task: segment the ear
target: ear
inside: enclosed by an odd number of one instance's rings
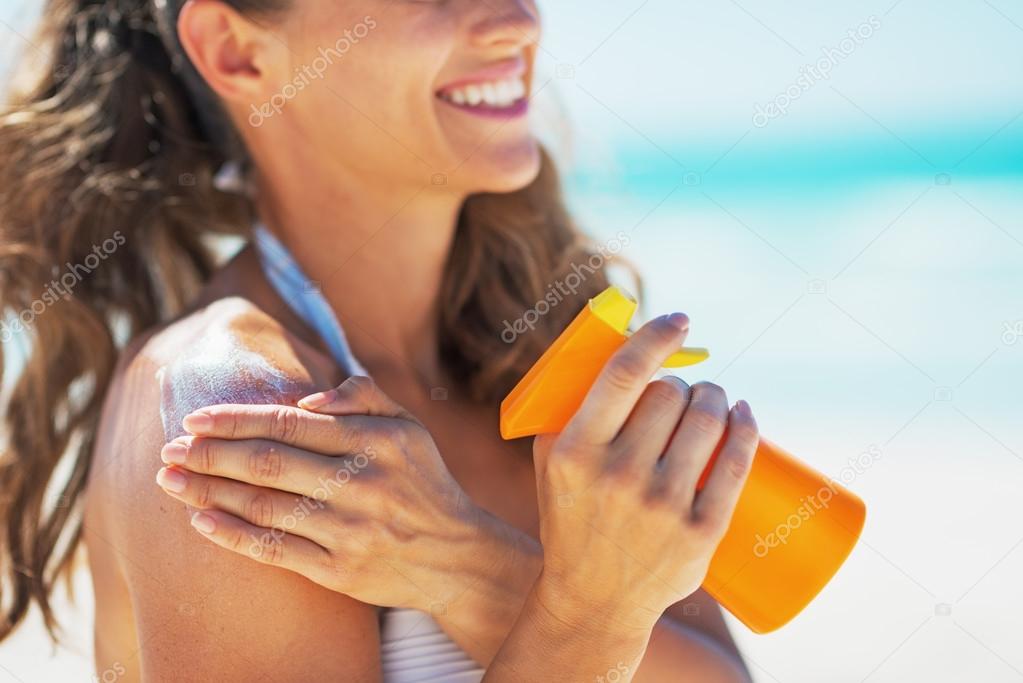
[[[278,76],[271,72],[273,64],[287,64],[288,60],[272,53],[284,47],[270,35],[268,30],[240,14],[233,8],[220,0],[188,0],[179,14],[177,28],[182,47],[197,70],[212,90],[225,101],[246,104],[263,99],[265,94],[273,90],[272,84]]]

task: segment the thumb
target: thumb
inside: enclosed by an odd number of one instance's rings
[[[358,414],[407,419],[417,421],[404,408],[391,399],[367,376],[351,376],[336,388],[310,395],[299,400],[297,405],[303,409],[321,414],[340,416]]]

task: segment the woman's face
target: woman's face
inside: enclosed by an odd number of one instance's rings
[[[248,125],[263,128],[261,143],[291,146],[303,168],[331,168],[386,187],[423,186],[463,193],[515,191],[531,182],[540,168],[539,148],[527,124],[528,98],[540,25],[534,0],[294,0],[286,15],[272,27],[288,64],[274,64],[268,77],[280,80],[280,87],[249,110]]]

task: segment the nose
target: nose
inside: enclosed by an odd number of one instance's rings
[[[540,35],[540,22],[538,13],[534,0],[469,0],[477,8],[478,16],[472,25],[471,34],[474,43],[483,47],[506,46],[522,46],[538,42]]]

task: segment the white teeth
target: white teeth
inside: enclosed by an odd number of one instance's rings
[[[470,85],[441,92],[440,96],[444,99],[460,106],[476,107],[482,104],[495,108],[507,108],[513,106],[527,94],[526,83],[520,78],[512,78],[503,80]]]
[[[497,89],[493,83],[486,83],[482,85],[482,91],[483,101],[490,106],[497,106],[498,104]]]

